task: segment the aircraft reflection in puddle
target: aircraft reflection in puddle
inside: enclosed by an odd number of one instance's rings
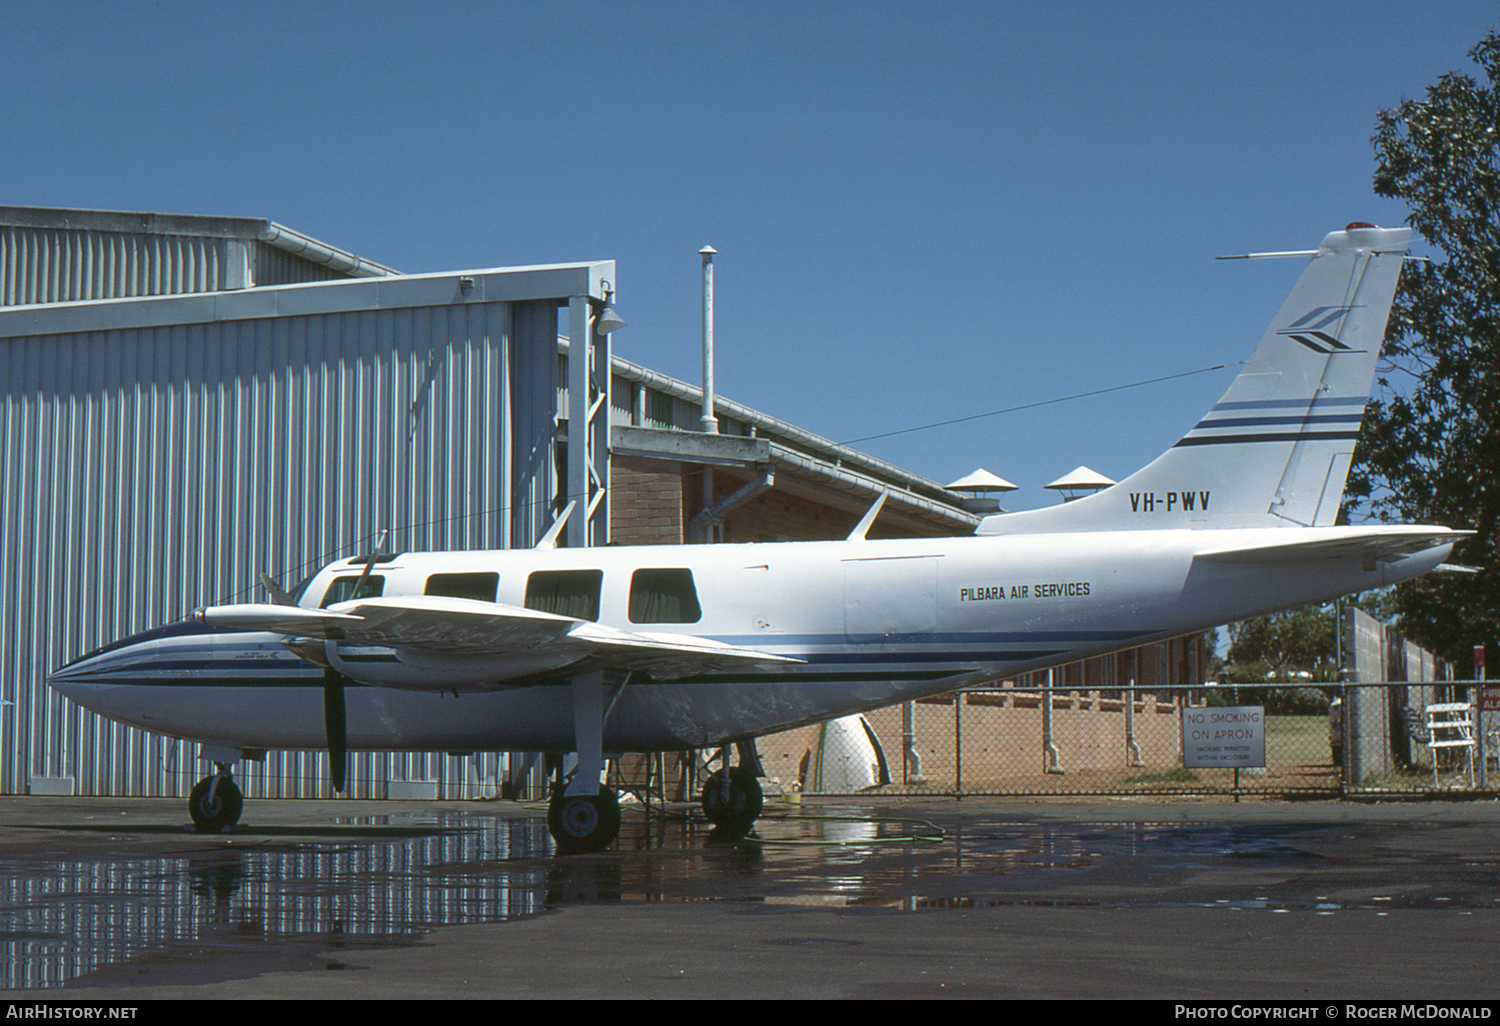
[[[1306,855],[1252,829],[1183,824],[986,823],[945,833],[919,820],[880,819],[867,808],[827,806],[760,820],[759,837],[740,842],[716,837],[698,819],[669,815],[664,821],[629,815],[616,852],[554,859],[544,820],[470,812],[344,820],[337,842],[211,848],[180,857],[97,859],[7,856],[0,860],[0,938],[5,958],[0,988],[54,988],[89,974],[102,986],[119,979],[150,983],[150,973],[192,960],[225,978],[250,976],[267,968],[268,948],[304,945],[302,961],[274,968],[332,967],[319,952],[412,942],[434,927],[505,921],[560,906],[594,902],[742,901],[908,909],[989,905],[1089,905],[1047,893],[1061,881],[1056,872],[1126,864],[1136,880],[1229,858],[1301,859]],[[1331,908],[1258,896],[1217,903],[1220,908]],[[1181,904],[1159,893],[1152,904]]]
[[[454,814],[424,832],[395,841],[253,847],[198,851],[183,857],[88,859],[6,856],[0,859],[0,937],[4,959],[0,988],[53,988],[100,968],[150,956],[171,958],[174,951],[202,953],[272,941],[337,941],[346,947],[411,942],[432,926],[499,921],[540,911],[545,887],[545,863],[494,877],[449,876],[442,868],[545,854],[551,848],[544,821]]]
[[[158,968],[178,958],[210,959],[218,951],[226,966],[239,962],[252,967],[229,974],[254,975],[254,947],[280,943],[351,948],[412,942],[434,927],[503,921],[578,902],[711,899],[733,880],[730,897],[755,898],[765,888],[752,885],[764,858],[760,847],[714,837],[706,824],[679,819],[653,823],[631,816],[617,855],[556,859],[544,820],[446,812],[420,816],[350,818],[337,821],[338,842],[232,847],[198,849],[181,857],[61,858],[49,856],[0,855],[0,989],[54,988],[102,969],[148,963]],[[782,833],[815,840],[823,826],[791,823]],[[829,821],[829,834],[855,836],[862,826]],[[665,858],[630,858],[642,849]],[[379,835],[396,827],[402,836]]]

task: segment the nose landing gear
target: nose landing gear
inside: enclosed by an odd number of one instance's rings
[[[200,781],[192,789],[189,800],[189,811],[196,830],[201,833],[217,832],[238,822],[243,808],[243,798],[241,790],[233,780],[229,763],[215,763],[217,773]]]

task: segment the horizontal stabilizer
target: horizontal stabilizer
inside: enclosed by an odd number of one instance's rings
[[[1265,544],[1243,545],[1199,552],[1194,560],[1224,564],[1267,565],[1302,562],[1320,558],[1337,559],[1396,560],[1440,546],[1455,544],[1473,533],[1419,525],[1328,528],[1318,530],[1317,536],[1289,541],[1267,531]]]

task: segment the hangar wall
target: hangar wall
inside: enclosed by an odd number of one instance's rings
[[[49,669],[129,634],[184,617],[198,604],[257,598],[263,569],[289,585],[333,558],[365,552],[384,529],[393,548],[486,548],[531,543],[554,502],[557,310],[575,293],[588,297],[615,272],[607,263],[326,283],[210,294],[0,309],[0,670],[4,699],[0,793],[63,789],[85,794],[182,795],[201,774],[194,745],[145,734],[83,712],[44,686]],[[324,753],[275,753],[237,773],[247,796],[329,794]],[[386,779],[443,779],[449,757],[357,755],[350,764],[354,796],[384,796]]]

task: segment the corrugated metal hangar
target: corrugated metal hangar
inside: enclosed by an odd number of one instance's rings
[[[193,745],[118,726],[79,709],[44,685],[49,669],[129,634],[183,618],[199,605],[260,598],[262,571],[290,584],[332,559],[372,551],[382,534],[395,550],[505,548],[532,545],[570,499],[585,512],[568,520],[567,545],[681,542],[692,536],[744,541],[843,537],[882,490],[890,493],[877,533],[912,536],[969,533],[978,519],[939,485],[727,400],[715,399],[720,436],[692,434],[703,391],[613,356],[598,322],[615,286],[613,261],[406,275],[265,220],[0,206],[0,474],[0,679],[4,744],[0,792],[186,796],[201,772]],[[352,757],[350,794],[382,798],[409,781],[457,798],[510,772],[504,753],[361,754]],[[237,774],[247,797],[328,795],[332,791],[324,752],[289,752],[244,765]]]

